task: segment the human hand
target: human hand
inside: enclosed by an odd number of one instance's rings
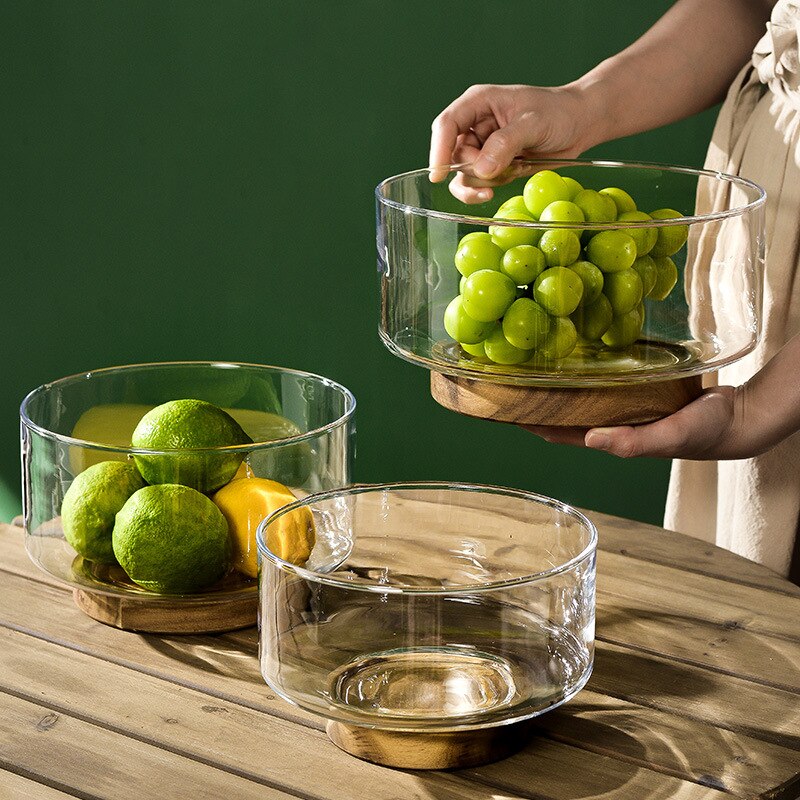
[[[448,175],[447,164],[472,163],[474,175],[458,174],[448,187],[456,197],[467,203],[484,203],[494,196],[491,186],[504,181],[502,173],[516,156],[534,157],[542,159],[573,158],[595,143],[589,136],[592,127],[589,104],[576,86],[553,87],[478,85],[471,87],[439,114],[433,122],[430,153],[431,181],[442,181]]]
[[[522,426],[549,442],[581,446],[606,451],[623,458],[642,456],[699,460],[733,459],[751,457],[767,449],[771,443],[750,441],[751,437],[743,435],[741,421],[744,414],[744,393],[731,386],[709,388],[699,398],[668,417],[646,425],[586,429],[542,426]]]

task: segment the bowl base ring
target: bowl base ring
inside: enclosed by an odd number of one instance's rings
[[[73,599],[78,608],[93,619],[110,626],[125,630],[152,633],[188,634],[219,633],[256,625],[258,600],[255,596],[224,601],[188,603],[183,599],[173,602],[162,599],[150,602],[146,599],[119,597],[84,589],[73,589]]]
[[[418,770],[464,768],[486,764],[509,756],[523,747],[528,742],[527,732],[529,725],[525,722],[495,727],[452,732],[426,733],[407,732],[375,729],[328,720],[326,732],[332,743],[345,752],[363,760],[389,767]]]
[[[615,386],[583,387],[556,387],[518,386],[447,375],[431,371],[431,394],[440,405],[464,415],[504,422],[527,425],[536,425],[588,427],[647,423],[662,418],[679,410],[702,394],[702,377],[698,375],[670,380],[623,384]]]

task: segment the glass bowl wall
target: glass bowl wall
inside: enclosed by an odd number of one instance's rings
[[[81,558],[65,540],[60,517],[63,498],[73,479],[87,468],[102,461],[128,461],[140,453],[162,460],[174,457],[175,451],[151,451],[131,448],[131,433],[145,412],[167,401],[188,398],[207,401],[225,409],[244,429],[255,443],[234,447],[190,451],[213,462],[222,455],[242,460],[237,476],[269,478],[290,487],[297,496],[350,484],[353,447],[355,401],[348,389],[326,378],[303,372],[269,366],[228,363],[185,362],[135,365],[103,369],[67,377],[39,387],[27,396],[21,405],[21,442],[26,550],[33,561],[45,571],[73,586],[109,594],[138,596],[149,600],[175,597],[146,591],[132,583],[118,565],[106,566]],[[212,601],[228,599],[242,592],[255,593],[255,581],[232,570],[221,582],[201,594]]]
[[[591,671],[594,645],[596,529],[586,517],[562,503],[527,492],[488,486],[420,483],[361,486],[314,495],[269,516],[260,527],[257,538],[260,556],[260,654],[262,674],[271,688],[283,698],[331,720],[368,727],[421,732],[482,728],[527,719],[566,701],[585,684]],[[307,563],[299,566],[280,560],[265,546],[271,534],[306,520],[309,509],[316,525],[316,544]]]
[[[459,201],[449,189],[457,175],[462,182],[475,181],[468,166],[453,167],[444,182],[431,183],[429,170],[418,170],[386,179],[377,188],[377,246],[382,298],[380,334],[386,346],[398,356],[441,373],[513,384],[580,386],[683,377],[713,370],[738,359],[752,350],[760,336],[764,235],[764,191],[745,179],[707,171],[650,164],[579,161],[517,161],[493,188],[493,200],[473,205]],[[474,232],[488,233],[490,229],[542,232],[554,228],[571,230],[582,237],[583,245],[595,233],[610,229],[633,233],[649,227],[657,230],[688,226],[688,241],[672,258],[678,270],[678,283],[664,301],[643,300],[643,325],[636,343],[616,348],[579,340],[577,348],[565,358],[547,358],[535,352],[531,359],[516,365],[495,364],[465,352],[444,330],[444,313],[451,300],[459,294],[460,275],[453,262],[461,237]],[[574,178],[585,188],[621,187],[633,197],[641,211],[672,208],[685,215],[681,218],[638,222],[552,223],[497,220],[492,217],[504,201],[521,194],[529,176],[543,169],[556,170],[561,176]]]

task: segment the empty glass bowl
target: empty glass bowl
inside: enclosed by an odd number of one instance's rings
[[[118,564],[84,558],[66,541],[61,516],[65,494],[78,476],[101,462],[121,462],[133,468],[135,457],[157,464],[177,464],[173,483],[181,483],[195,469],[226,465],[225,480],[242,478],[267,478],[289,487],[297,496],[350,483],[355,399],[346,388],[326,378],[303,372],[270,366],[209,362],[185,362],[133,365],[96,370],[56,380],[32,391],[21,404],[21,440],[23,479],[23,502],[27,553],[40,568],[78,589],[111,597],[161,603],[201,597],[205,603],[226,602],[240,598],[256,598],[255,552],[251,574],[232,568],[220,580],[198,593],[156,593],[134,583]],[[189,450],[145,450],[131,447],[131,434],[142,416],[157,405],[177,399],[204,400],[223,409],[238,422],[254,443],[243,445]],[[94,500],[79,512],[88,530],[95,515],[107,514],[113,485],[95,482]],[[173,546],[164,547],[164,569],[171,570],[179,563],[182,543],[176,539]],[[192,502],[175,508],[178,515],[200,504],[211,504],[195,490]],[[238,497],[235,512],[247,514]],[[214,498],[211,486],[205,486],[205,497]],[[255,621],[254,604],[249,625]]]
[[[307,710],[346,725],[406,732],[464,731],[508,724],[540,714],[571,698],[587,682],[593,663],[596,528],[581,512],[552,499],[513,489],[450,483],[411,483],[359,486],[312,495],[269,516],[259,528],[260,574],[260,653],[262,677],[277,694]],[[313,524],[317,537],[309,560],[301,565],[279,559],[266,545],[273,538]]]
[[[751,181],[715,172],[654,164],[583,161],[550,162],[519,160],[495,183],[493,200],[475,205],[464,203],[451,192],[451,183],[479,183],[468,166],[451,167],[445,180],[432,184],[429,169],[417,170],[386,179],[377,188],[377,248],[382,287],[380,334],[385,344],[395,355],[446,375],[514,385],[580,387],[675,379],[701,374],[737,360],[753,349],[760,335],[765,192]],[[550,169],[571,180],[568,204],[581,203],[578,219],[563,205],[549,212],[538,207],[535,191],[525,189],[531,175]],[[608,211],[596,194],[609,186],[625,190]],[[479,270],[499,271],[509,278],[484,278],[481,288],[470,276]],[[479,235],[473,252],[459,252],[466,234]],[[445,325],[446,310],[459,294],[464,305],[450,307],[450,334]],[[648,214],[665,209],[679,212],[677,217]],[[458,315],[478,314],[459,327]],[[480,293],[495,294],[496,303],[487,304]],[[642,214],[625,214],[631,200]],[[579,282],[572,265],[589,261],[590,267],[578,267]],[[593,190],[576,200],[579,188]],[[563,188],[552,195],[566,198]]]

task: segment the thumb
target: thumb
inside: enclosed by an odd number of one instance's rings
[[[521,121],[515,121],[492,133],[483,144],[480,154],[474,165],[474,171],[478,177],[486,179],[495,177],[510,164],[514,157],[520,154],[525,148],[526,138],[529,138],[530,132],[526,132]]]

